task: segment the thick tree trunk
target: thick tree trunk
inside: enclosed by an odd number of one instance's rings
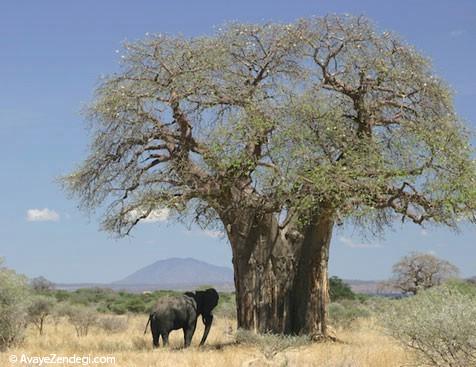
[[[302,230],[298,231],[292,226],[280,227],[275,215],[269,214],[258,216],[248,212],[225,220],[228,236],[232,247],[236,294],[238,327],[262,333],[269,332],[288,334],[310,334],[318,336],[326,336],[326,327],[328,296],[328,277],[327,268],[329,247],[333,225],[331,212],[322,211],[319,215],[314,216]]]
[[[327,337],[327,326],[329,297],[328,280],[328,264],[329,250],[334,221],[330,212],[325,211],[313,219],[306,230],[299,258],[299,264],[296,275],[294,280],[292,298],[293,302],[293,333],[308,334],[319,337]]]

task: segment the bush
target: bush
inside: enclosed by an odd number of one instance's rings
[[[128,327],[128,323],[126,318],[122,317],[114,316],[104,316],[106,317],[101,317],[98,321],[98,326],[104,330],[110,333],[117,333],[125,331]]]
[[[40,335],[42,335],[43,331],[44,322],[47,316],[49,316],[53,311],[55,305],[56,299],[50,297],[39,295],[33,297],[27,309],[28,321],[32,323],[36,326],[38,330]]]
[[[146,304],[145,303],[142,299],[138,298],[130,298],[125,304],[127,311],[134,313],[145,313],[147,308]]]
[[[291,336],[268,333],[266,334],[257,334],[248,330],[239,329],[235,335],[236,342],[242,344],[250,344],[259,349],[267,359],[271,359],[278,353],[288,348],[294,348],[311,343],[311,338],[308,336]]]
[[[334,302],[329,305],[329,321],[332,326],[339,328],[349,328],[353,322],[360,318],[366,318],[371,316],[371,311],[366,305],[356,301],[344,300],[340,302]]]
[[[64,311],[67,316],[69,321],[74,327],[76,331],[78,337],[83,336],[87,336],[89,331],[90,327],[96,324],[98,319],[97,312],[92,308],[83,306],[75,305],[68,305],[70,306],[65,306]]]
[[[351,290],[350,286],[337,276],[333,276],[329,278],[329,294],[331,302],[335,302],[344,299],[355,299],[356,297],[355,293]]]
[[[140,351],[152,349],[152,341],[150,341],[143,337],[134,336],[132,339],[132,344],[133,350],[138,350]]]
[[[26,312],[28,293],[26,278],[17,274],[12,270],[2,267],[2,260],[0,257],[0,350],[4,350],[9,347],[17,344],[23,340],[24,331],[26,324]]]
[[[415,351],[421,366],[467,367],[476,365],[476,296],[473,291],[460,283],[452,282],[445,285],[421,292],[416,296],[392,302],[381,319],[383,324],[393,336],[407,347]]]
[[[108,306],[108,308],[109,310],[114,313],[118,315],[122,315],[127,313],[127,306],[123,303],[113,303]]]
[[[96,305],[102,303],[107,303],[112,302],[118,297],[118,293],[114,292],[113,290],[106,288],[94,287],[96,288],[81,288],[76,290],[69,295],[69,299],[71,303],[85,305]]]
[[[236,304],[234,296],[233,296],[229,294],[220,294],[220,299],[218,304],[216,308],[213,312],[214,314],[223,318],[227,318],[232,319],[236,318]]]
[[[41,294],[48,294],[54,290],[56,286],[52,282],[41,276],[40,277],[34,278],[30,281],[30,285],[34,293]]]

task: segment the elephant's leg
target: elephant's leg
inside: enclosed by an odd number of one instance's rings
[[[160,343],[159,342],[159,334],[157,333],[153,333],[153,346],[154,348],[158,348]]]
[[[150,324],[153,341],[153,347],[155,348],[159,347],[159,336],[158,323],[154,316],[151,320]]]
[[[195,331],[196,325],[196,320],[193,322],[192,322],[187,326],[183,328],[184,336],[184,347],[186,348],[190,346]]]
[[[169,332],[164,331],[162,332],[161,333],[162,338],[163,342],[163,345],[166,346],[168,345],[168,342]]]

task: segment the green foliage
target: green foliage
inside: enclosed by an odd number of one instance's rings
[[[104,313],[113,313],[119,315],[123,315],[127,313],[137,313],[141,314],[150,312],[156,304],[157,299],[164,296],[183,294],[182,292],[162,290],[144,293],[131,293],[124,291],[114,291],[110,289],[96,288],[84,288],[69,292],[61,290],[55,290],[52,294],[57,300],[63,303],[93,307],[99,312]],[[228,293],[224,293],[220,295],[219,308],[221,304],[230,302],[234,304],[234,296]],[[230,314],[230,310],[225,311]]]
[[[108,308],[98,308],[99,311],[106,310],[105,312],[109,311],[114,313],[118,315],[122,315],[127,313],[128,311],[127,306],[123,303],[113,303],[109,305]]]
[[[13,271],[2,266],[3,261],[0,257],[0,351],[17,344],[23,340],[23,335],[26,323],[26,313],[28,294],[27,282],[25,277],[17,274]]]
[[[344,282],[343,280],[336,276],[329,277],[329,294],[331,302],[335,302],[344,299],[348,299],[352,300],[356,298],[356,294],[352,290],[349,285]]]
[[[55,297],[58,302],[60,302],[68,300],[70,297],[70,292],[69,292],[65,290],[54,290],[56,291],[52,292],[52,296]]]
[[[391,335],[401,342],[407,348],[414,351],[419,360],[419,366],[456,367],[468,367],[476,365],[476,293],[474,289],[463,283],[453,282],[421,292],[415,296],[392,302],[388,305],[386,311],[381,316],[381,321]]]
[[[453,290],[464,295],[476,298],[476,283],[474,283],[458,279],[450,279],[445,283],[445,287]]]
[[[54,298],[42,295],[36,295],[31,298],[30,303],[27,309],[28,321],[32,323],[36,326],[38,330],[41,336],[43,332],[44,323],[45,319],[54,312],[54,308],[56,303],[56,299]]]
[[[133,313],[144,313],[148,310],[147,309],[145,302],[141,299],[139,298],[136,298],[128,300],[125,306],[127,310]]]
[[[304,221],[310,209],[325,206],[345,218],[379,228],[394,223],[393,216],[400,216],[418,223],[429,220],[455,227],[461,218],[472,219],[476,209],[476,167],[468,133],[455,113],[451,90],[434,73],[428,60],[393,34],[378,31],[371,22],[363,17],[329,15],[303,19],[291,24],[227,24],[214,35],[195,38],[159,34],[125,45],[120,72],[103,79],[87,112],[93,133],[90,155],[76,171],[62,180],[65,188],[79,199],[83,207],[90,210],[110,202],[102,227],[123,236],[140,221],[157,210],[168,208],[172,217],[182,219],[187,216],[206,225],[219,220],[218,212],[224,212],[232,198],[236,207],[296,214],[296,222]],[[244,186],[254,187],[248,194]]]
[[[219,295],[219,301],[217,306],[214,310],[213,313],[219,317],[232,319],[236,318],[236,302],[234,293],[227,293],[221,292]]]
[[[339,328],[346,329],[351,327],[354,321],[363,318],[369,318],[372,314],[371,309],[365,304],[358,301],[351,300],[347,299],[348,300],[342,300],[338,302],[332,302],[329,306],[329,323],[333,326]]]
[[[107,304],[116,300],[119,294],[110,289],[96,288],[82,288],[74,291],[69,294],[68,301],[75,304],[89,305],[101,303],[102,302]]]

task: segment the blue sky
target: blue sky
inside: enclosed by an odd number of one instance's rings
[[[476,4],[475,0],[323,1],[256,1],[117,1],[107,0],[59,1],[1,1],[0,6],[0,174],[0,190],[2,197],[0,208],[0,255],[6,258],[7,265],[29,276],[43,275],[56,282],[106,282],[116,280],[156,260],[171,257],[193,257],[219,265],[231,266],[231,254],[227,241],[193,227],[190,232],[182,226],[164,221],[139,225],[130,238],[116,240],[106,233],[100,231],[97,216],[88,217],[77,210],[75,201],[68,200],[55,182],[55,178],[72,170],[87,154],[88,138],[85,121],[80,114],[81,107],[90,100],[100,75],[117,71],[118,57],[115,50],[120,48],[123,41],[141,38],[146,32],[179,33],[189,36],[213,33],[213,27],[230,20],[253,22],[273,21],[290,22],[299,17],[332,13],[363,14],[373,19],[381,30],[395,31],[433,60],[435,69],[456,90],[455,101],[459,113],[474,128],[476,124],[476,74],[475,70],[476,46]],[[467,226],[459,234],[431,227],[422,229],[414,225],[404,225],[387,232],[383,239],[363,239],[352,228],[338,229],[334,235],[331,252],[330,273],[346,278],[367,279],[382,279],[389,276],[392,264],[400,257],[413,250],[432,252],[455,263],[465,276],[476,275],[476,228]]]

